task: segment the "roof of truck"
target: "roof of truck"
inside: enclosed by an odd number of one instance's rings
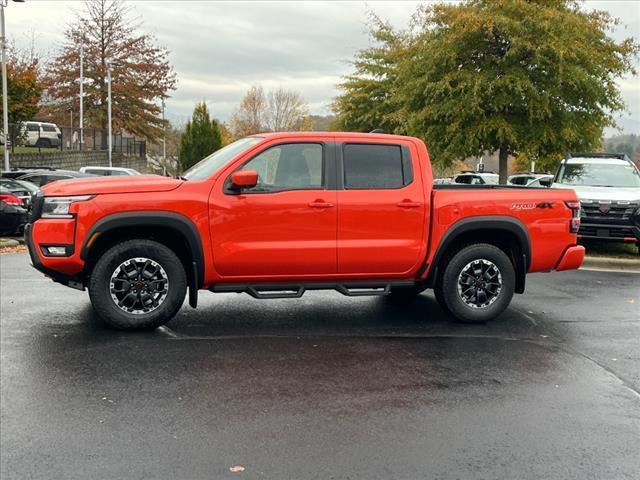
[[[307,131],[303,132],[268,132],[256,134],[251,136],[267,138],[275,138],[295,136],[300,137],[334,136],[339,138],[350,137],[361,137],[364,139],[393,139],[416,140],[416,138],[408,136],[379,133],[347,132],[315,131]]]

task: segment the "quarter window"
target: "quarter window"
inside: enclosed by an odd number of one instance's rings
[[[276,191],[306,189],[323,189],[323,152],[322,145],[310,143],[294,143],[274,146],[262,152],[244,165],[243,170],[254,170],[258,172],[258,184],[253,188],[244,193],[272,192]]]
[[[346,189],[397,189],[412,182],[412,176],[410,159],[403,160],[401,147],[397,145],[355,144],[346,144],[343,149],[344,177],[344,185]]]

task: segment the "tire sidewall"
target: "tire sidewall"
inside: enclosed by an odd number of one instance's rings
[[[181,262],[174,252],[162,244],[148,240],[137,240],[124,242],[109,249],[101,256],[92,272],[89,284],[89,295],[95,310],[104,321],[115,328],[124,329],[148,329],[155,328],[169,321],[177,312],[183,304],[186,293],[186,275]],[[110,287],[111,276],[118,266],[126,260],[138,257],[143,257],[153,260],[163,267],[168,277],[169,285],[167,296],[159,307],[149,313],[137,314],[128,313],[119,308],[111,298]]]
[[[515,288],[515,273],[513,265],[507,255],[497,247],[487,244],[478,244],[465,247],[452,257],[445,269],[442,282],[442,294],[444,302],[452,314],[461,321],[472,323],[482,323],[497,317],[507,308],[512,299]],[[469,306],[460,298],[457,288],[459,275],[463,268],[473,260],[485,259],[492,262],[498,269],[502,277],[502,288],[496,300],[489,306],[477,309]]]

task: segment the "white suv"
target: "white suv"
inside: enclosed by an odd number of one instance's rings
[[[555,176],[552,188],[574,189],[581,202],[581,225],[578,233],[580,237],[622,242],[634,242],[640,246],[640,171],[632,161],[624,154],[592,153],[574,153],[568,155],[561,163]]]
[[[44,148],[59,147],[61,143],[62,133],[56,124],[32,121],[28,121],[23,124],[25,140],[24,144],[27,146],[31,146]]]

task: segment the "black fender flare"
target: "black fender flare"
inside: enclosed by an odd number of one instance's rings
[[[176,231],[185,238],[189,246],[194,272],[194,276],[190,283],[194,283],[195,291],[203,286],[205,268],[203,247],[199,231],[190,219],[183,215],[174,212],[164,211],[146,211],[131,211],[107,215],[96,222],[91,228],[85,238],[80,253],[80,259],[87,260],[89,252],[88,243],[96,233],[105,233],[116,228],[145,226],[166,228]],[[190,302],[192,299],[192,293],[190,293]]]
[[[460,235],[473,231],[491,230],[494,231],[504,231],[514,235],[518,241],[522,258],[515,258],[516,278],[516,292],[521,294],[524,290],[525,277],[530,267],[531,261],[531,243],[529,234],[525,224],[515,217],[505,216],[475,216],[462,219],[454,223],[447,231],[443,237],[435,253],[432,264],[433,267],[430,272],[427,281],[428,286],[433,286],[435,282],[437,271],[437,267],[448,249]]]

